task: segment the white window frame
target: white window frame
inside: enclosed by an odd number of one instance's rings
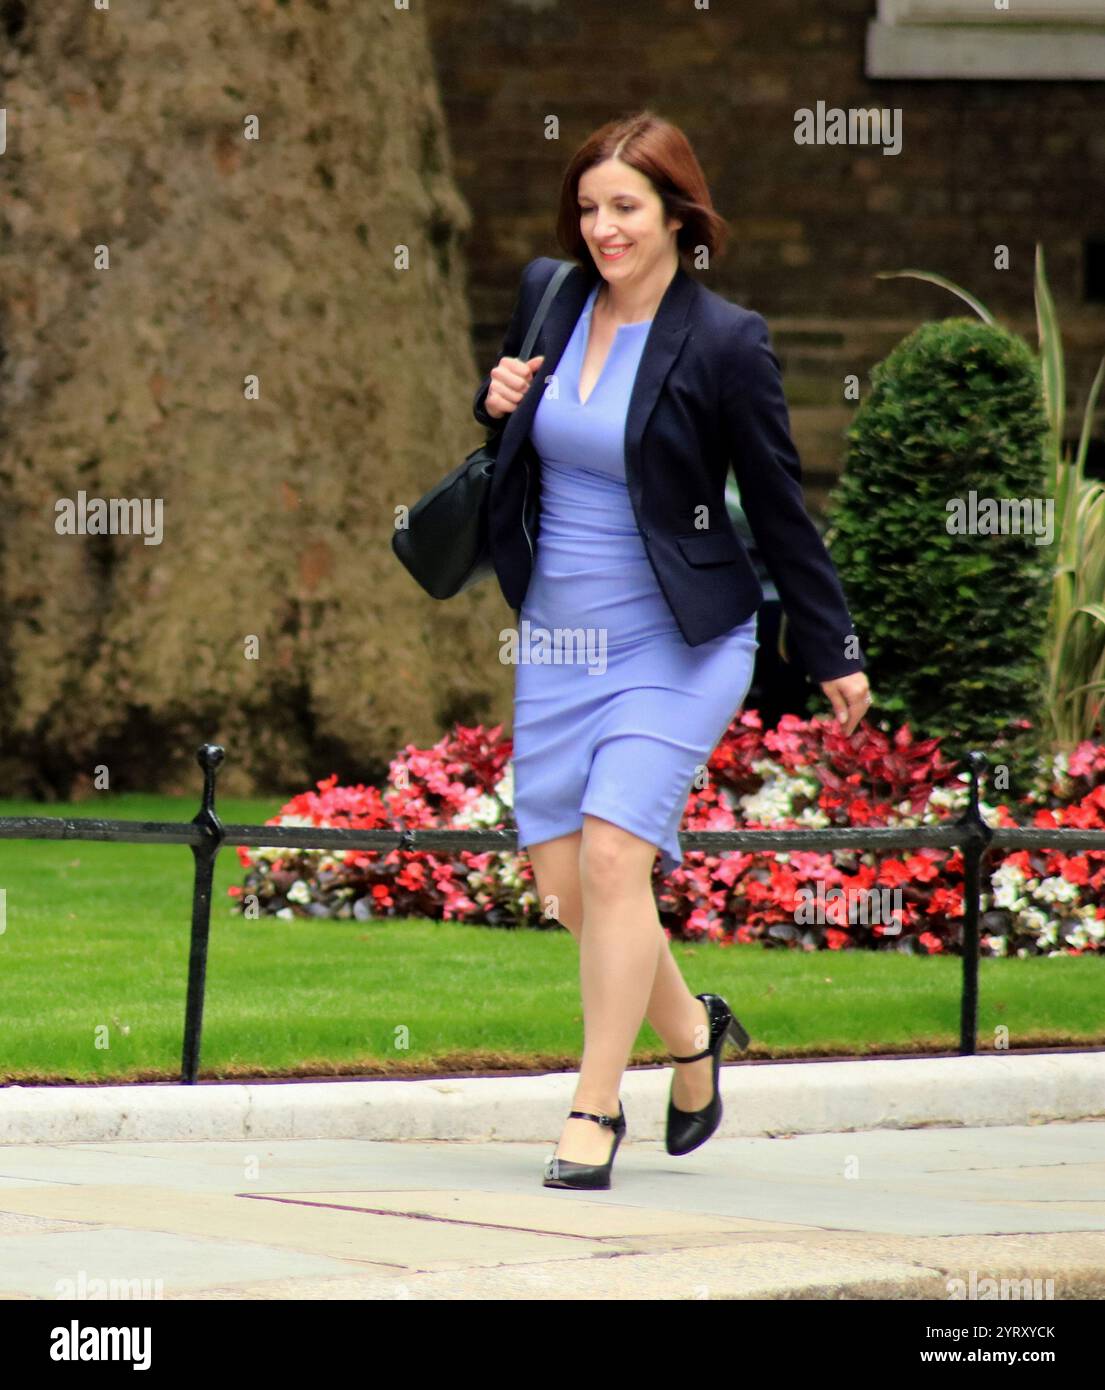
[[[1080,80],[1105,81],[1105,3],[1101,0],[1006,0],[1008,8],[998,8],[994,0],[878,0],[878,15],[868,23],[865,74],[874,78],[1020,80]]]

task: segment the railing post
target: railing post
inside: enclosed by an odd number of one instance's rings
[[[206,743],[197,750],[197,760],[205,775],[201,809],[191,822],[204,830],[204,840],[191,846],[195,862],[189,969],[182,1063],[181,1084],[195,1084],[199,1066],[214,867],[217,854],[225,832],[215,810],[215,775],[225,755],[223,747]]]
[[[967,812],[955,823],[964,828],[962,851],[964,863],[964,920],[962,940],[962,979],[960,1055],[975,1055],[977,1048],[979,942],[979,926],[982,865],[993,835],[992,829],[982,816],[979,807],[979,776],[989,763],[982,751],[974,750],[967,754],[970,777],[970,797]]]

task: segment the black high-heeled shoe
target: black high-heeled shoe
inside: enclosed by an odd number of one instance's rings
[[[703,993],[696,996],[706,1005],[710,1023],[710,1039],[707,1048],[691,1056],[681,1057],[669,1054],[675,1062],[693,1062],[709,1056],[713,1058],[713,1095],[709,1103],[699,1111],[689,1112],[678,1109],[669,1097],[666,1132],[666,1146],[668,1154],[683,1155],[702,1145],[717,1129],[722,1119],[723,1109],[718,1083],[718,1075],[722,1050],[727,1036],[742,1050],[747,1047],[751,1037],[731,1012],[725,1000],[716,994]]]
[[[610,1154],[605,1164],[599,1165],[584,1164],[559,1158],[554,1152],[546,1162],[543,1185],[549,1187],[596,1190],[609,1188],[613,1163],[619,1144],[626,1131],[626,1120],[623,1106],[619,1098],[619,1113],[617,1117],[573,1110],[569,1112],[569,1118],[587,1118],[613,1130],[614,1138]]]

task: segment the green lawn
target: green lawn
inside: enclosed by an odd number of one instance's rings
[[[515,931],[393,918],[367,923],[242,918],[232,913],[225,889],[242,878],[235,851],[228,847],[217,860],[201,1071],[205,1077],[574,1069],[582,1041],[574,940],[565,932]],[[193,857],[189,847],[0,840],[0,885],[7,893],[7,929],[0,937],[0,1081],[89,1081],[173,1079],[179,1075],[189,937]],[[723,993],[753,1036],[752,1057],[822,1056],[957,1050],[960,960],[866,953],[804,953],[676,944],[675,950],[691,989]],[[980,1050],[992,1049],[997,1030],[1007,1029],[1010,1048],[1105,1043],[1102,962],[1091,959],[1044,958],[981,962]],[[0,801],[0,815],[85,815],[158,820],[189,820],[197,810],[197,799],[127,795],[62,807]],[[219,814],[227,821],[261,823],[278,809],[276,802],[219,799]],[[663,1062],[664,1050],[646,1023],[633,1062]]]

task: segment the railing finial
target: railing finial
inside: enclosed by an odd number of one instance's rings
[[[204,774],[204,783],[200,816],[214,818],[215,782],[217,770],[225,758],[225,749],[220,745],[205,743],[199,747],[195,756]]]
[[[967,810],[960,823],[968,822],[976,825],[988,840],[990,828],[981,815],[980,806],[980,779],[990,764],[985,752],[975,749],[966,753],[966,759],[969,765],[969,801]]]

